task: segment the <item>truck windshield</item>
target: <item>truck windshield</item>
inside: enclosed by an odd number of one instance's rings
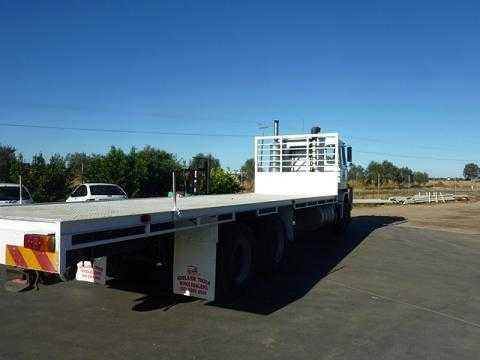
[[[19,187],[17,186],[0,186],[0,201],[18,201],[19,199]],[[22,197],[25,201],[30,199],[30,197],[28,193],[25,188],[23,188]]]
[[[89,187],[92,195],[98,195],[117,196],[125,196],[125,194],[120,188],[116,186],[104,185],[94,185]]]

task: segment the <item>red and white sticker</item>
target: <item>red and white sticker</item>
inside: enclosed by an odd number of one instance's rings
[[[187,266],[186,275],[177,275],[176,279],[178,292],[187,296],[191,296],[203,298],[207,298],[209,295],[211,283],[208,279],[204,278],[198,271],[197,266],[189,265],[191,266]]]
[[[76,280],[81,281],[100,284],[105,285],[106,281],[106,273],[107,259],[108,258],[104,257],[94,259],[93,267],[91,261],[82,261],[77,264],[77,269]]]

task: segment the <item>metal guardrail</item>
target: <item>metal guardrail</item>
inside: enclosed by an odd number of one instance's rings
[[[256,143],[256,156],[257,172],[328,172],[337,170],[338,152],[338,134],[310,134],[308,135],[296,135],[274,136],[257,137],[255,141]]]

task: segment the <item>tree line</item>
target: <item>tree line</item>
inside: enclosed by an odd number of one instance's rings
[[[192,176],[187,169],[198,169],[205,170],[205,159],[209,160],[210,186],[210,194],[234,193],[243,190],[239,176],[222,168],[219,160],[209,154],[198,154],[192,158],[187,166],[171,153],[148,146],[141,149],[132,148],[127,152],[112,146],[109,151],[103,154],[70,153],[64,156],[56,154],[47,159],[41,153],[34,155],[29,163],[13,146],[0,145],[0,182],[10,182],[17,183],[21,175],[22,181],[29,189],[36,202],[64,201],[74,188],[83,182],[97,182],[114,183],[120,185],[131,198],[166,196],[172,188],[172,172],[176,172],[178,189],[192,193],[192,186],[187,184],[193,183]],[[414,171],[407,167],[398,167],[386,160],[382,162],[373,161],[365,168],[359,165],[352,165],[349,172],[349,180],[363,185],[386,185],[426,184],[430,178],[426,172]],[[253,189],[254,173],[254,160],[249,158],[241,168],[241,177],[246,188]],[[200,170],[197,186],[201,187],[205,181]],[[473,169],[468,174],[477,176]]]
[[[148,146],[141,149],[132,148],[127,152],[113,146],[106,154],[71,153],[64,156],[56,154],[47,159],[40,153],[33,156],[30,162],[26,161],[22,155],[12,146],[0,145],[0,182],[7,182],[18,183],[20,175],[24,185],[28,187],[33,197],[36,202],[49,202],[65,200],[74,188],[83,182],[95,182],[114,183],[119,185],[125,190],[129,197],[136,198],[146,197],[165,196],[172,190],[172,172],[176,172],[178,179],[178,189],[182,191],[185,184],[192,180],[189,172],[186,167],[174,154]],[[229,193],[241,191],[240,182],[238,178],[221,167],[219,160],[210,155],[198,154],[189,163],[188,168],[197,168],[199,159],[211,158],[210,175],[210,193]]]
[[[425,172],[415,171],[407,167],[398,167],[391,162],[386,160],[382,162],[371,161],[367,167],[365,168],[359,165],[352,164],[349,171],[349,181],[354,181],[354,182],[366,185],[386,185],[386,184],[399,186],[404,185],[423,185],[429,181],[429,175]]]

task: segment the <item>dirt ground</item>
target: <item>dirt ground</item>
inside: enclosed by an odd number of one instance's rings
[[[371,215],[394,216],[405,218],[404,223],[400,226],[427,228],[452,232],[477,235],[480,234],[480,202],[455,202],[457,203],[435,204],[428,205],[424,204],[412,205],[396,205],[365,207],[358,207],[354,209],[353,214],[355,216]]]
[[[369,199],[373,198],[386,199],[393,196],[412,196],[419,193],[436,192],[447,194],[467,195],[472,201],[480,201],[480,182],[460,181],[430,181],[429,183],[422,186],[402,187],[396,187],[382,186],[378,190],[375,185],[366,187],[360,183],[352,183],[355,198]]]

